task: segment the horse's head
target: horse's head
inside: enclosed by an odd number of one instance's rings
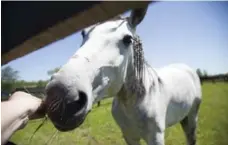
[[[83,30],[82,33],[83,41],[81,46],[78,50],[62,68],[55,74],[52,77],[46,88],[46,103],[48,108],[47,111],[49,117],[57,129],[63,131],[67,131],[76,128],[81,124],[92,107],[92,104],[106,96],[114,96],[120,89],[126,78],[128,69],[133,67],[134,64],[133,59],[133,54],[135,50],[133,50],[133,42],[134,44],[136,26],[143,20],[147,9],[147,7],[145,8],[133,10],[130,17],[126,18],[120,18],[120,17],[98,24],[89,27]]]

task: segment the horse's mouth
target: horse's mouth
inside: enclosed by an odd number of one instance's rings
[[[81,125],[82,125],[85,119],[88,114],[89,113],[86,113],[82,116],[78,117],[74,117],[66,119],[63,119],[68,121],[65,121],[57,122],[53,120],[52,121],[52,122],[57,130],[61,131],[62,132],[66,132],[71,131],[77,128]]]
[[[71,92],[71,94],[69,90],[65,90],[65,89],[62,85],[57,83],[52,86],[51,87],[52,84],[46,89],[47,93],[47,97],[45,101],[47,108],[47,114],[51,121],[57,130],[64,132],[72,130],[80,126],[84,121],[88,113],[87,106],[88,102],[88,98],[85,92],[81,91]]]
[[[62,125],[56,124],[54,123],[55,128],[60,131],[63,132],[65,132],[73,130],[80,126],[84,121],[85,119],[86,118],[82,119],[78,121],[76,121],[78,122],[72,125],[73,124],[69,125],[66,125],[68,124]]]

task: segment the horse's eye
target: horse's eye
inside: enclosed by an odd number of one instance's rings
[[[123,38],[123,42],[125,46],[129,46],[132,42],[132,36],[128,35],[125,35]]]
[[[85,35],[85,31],[83,31],[85,30],[81,31],[81,34],[84,39]]]

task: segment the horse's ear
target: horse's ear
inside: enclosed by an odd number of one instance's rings
[[[146,12],[148,8],[148,4],[146,7],[140,8],[139,8],[132,10],[130,17],[130,24],[133,25],[131,26],[135,28],[140,22],[141,24],[141,22],[145,16]]]

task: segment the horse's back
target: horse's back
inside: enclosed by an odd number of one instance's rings
[[[162,80],[164,84],[166,91],[167,95],[167,114],[166,119],[167,117],[166,124],[168,126],[170,126],[180,121],[188,114],[192,107],[196,99],[201,99],[201,87],[200,80],[196,72],[190,67],[184,64],[174,64],[167,66],[157,70],[159,76]]]
[[[185,90],[191,89],[193,95],[194,94],[196,96],[201,97],[201,85],[199,77],[196,72],[196,71],[187,65],[185,64],[179,63],[177,64],[172,64],[165,67],[161,68],[157,70],[158,73],[161,78],[166,84],[168,88],[167,89],[172,92],[178,91],[178,92],[182,90],[184,91]],[[174,89],[175,88],[177,89]]]

